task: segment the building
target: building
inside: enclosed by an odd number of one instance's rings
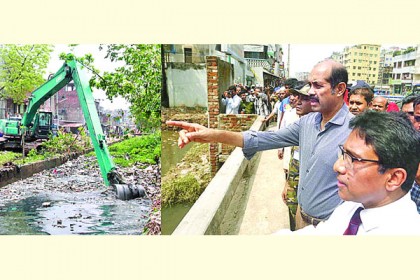
[[[343,57],[343,53],[341,52],[333,52],[330,58],[331,59],[340,63],[344,65]]]
[[[282,62],[282,50],[280,45],[253,45],[231,44],[168,44],[163,46],[163,83],[162,104],[166,104],[170,107],[207,107],[207,83],[206,60],[207,56],[215,56],[226,62],[219,75],[219,92],[220,94],[231,85],[235,83],[241,83],[249,86],[257,84],[274,86],[276,80],[280,79],[281,75],[276,73],[282,73],[284,66]]]
[[[309,76],[310,73],[308,72],[297,72],[296,75],[296,79],[300,81],[304,81],[308,80]]]
[[[410,47],[404,50],[400,50],[394,51],[393,56],[393,62],[392,79],[390,83],[392,85],[393,93],[398,94],[402,94],[404,95],[412,91],[413,85],[420,84],[420,53],[417,46],[415,47]]]
[[[285,75],[284,70],[284,64],[282,58],[283,53],[280,45],[268,45],[246,44],[244,47],[244,56],[247,62],[247,67],[253,74],[255,81],[255,83],[264,86],[270,86],[274,87],[277,80],[284,80]],[[247,80],[247,85],[251,85],[252,79]]]
[[[390,80],[392,79],[393,61],[393,55],[394,51],[398,50],[400,48],[394,47],[387,49],[382,49],[380,54],[379,69],[378,78],[377,89],[382,91],[386,93],[388,90],[388,94],[390,90]]]
[[[380,45],[368,44],[353,45],[355,46],[346,47],[343,51],[343,64],[346,68],[348,72],[349,76],[349,83],[352,83],[358,80],[363,80],[372,86],[378,85],[379,66],[380,58]]]

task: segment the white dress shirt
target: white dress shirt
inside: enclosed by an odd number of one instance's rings
[[[359,227],[357,235],[364,235],[368,234],[381,235],[420,235],[420,215],[417,211],[416,204],[412,201],[409,193],[398,200],[384,206],[375,208],[363,209],[360,213],[362,223]],[[320,223],[316,228],[311,225],[299,230],[295,231],[296,234],[325,235],[342,235],[348,226],[350,220],[357,208],[364,205],[355,202],[345,201],[335,209],[328,220]]]
[[[223,104],[226,105],[226,114],[238,114],[239,108],[241,102],[241,98],[237,95],[235,95],[231,98],[223,98],[222,101]]]

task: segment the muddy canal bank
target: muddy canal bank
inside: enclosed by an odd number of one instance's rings
[[[207,126],[208,118],[206,108],[195,108],[180,107],[176,108],[162,108],[162,154],[165,155],[162,160],[162,234],[166,235],[171,234],[182,219],[186,214],[207,185],[210,180],[210,168],[208,148],[208,144],[203,144],[191,143],[181,150],[177,145],[178,132],[176,132],[177,128],[165,126],[166,120],[179,120],[198,123]]]
[[[118,169],[128,183],[144,186],[148,195],[143,198],[139,198],[127,201],[118,200],[113,189],[105,186],[95,156],[89,157],[82,155],[59,166],[35,174],[31,177],[5,186],[0,189],[0,234],[123,234],[143,234],[145,227],[155,228],[158,221],[160,228],[160,214],[151,213],[153,206],[160,205],[160,169],[158,165],[148,165],[138,164],[132,167]]]

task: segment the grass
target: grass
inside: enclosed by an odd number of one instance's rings
[[[161,134],[160,131],[153,134],[137,137],[129,138],[113,145],[108,148],[116,164],[122,167],[127,167],[135,165],[137,163],[156,164],[161,155]],[[29,152],[25,159],[22,160],[21,153],[10,152],[8,151],[0,152],[0,166],[7,162],[11,162],[20,165],[43,160],[72,151],[81,151],[90,146],[87,143],[89,140],[85,134],[81,135],[82,141],[75,141],[75,136],[72,134],[64,133],[46,142],[42,150],[38,152],[34,149]],[[89,152],[87,156],[94,156],[95,152]]]
[[[132,166],[137,163],[156,164],[161,156],[161,135],[160,131],[153,134],[130,138],[122,141],[113,145],[108,148],[110,152],[113,157],[114,162],[121,167],[125,167]]]
[[[194,203],[198,198],[211,180],[210,167],[208,156],[208,144],[200,144],[196,143],[187,153],[179,164],[170,170],[168,172],[162,179],[161,194],[162,192],[162,205],[169,206],[173,204],[184,203]]]
[[[8,162],[12,162],[21,157],[21,153],[12,152],[6,151],[0,151],[0,166]]]

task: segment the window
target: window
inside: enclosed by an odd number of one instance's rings
[[[361,76],[361,73],[356,74],[359,76]]]
[[[361,70],[361,66],[358,66],[358,70]]]
[[[184,59],[185,63],[192,63],[192,49],[190,48],[184,48]]]
[[[75,85],[73,84],[67,84],[64,91],[66,92],[70,92],[75,90]]]
[[[353,66],[353,69],[356,69],[356,66]]]

